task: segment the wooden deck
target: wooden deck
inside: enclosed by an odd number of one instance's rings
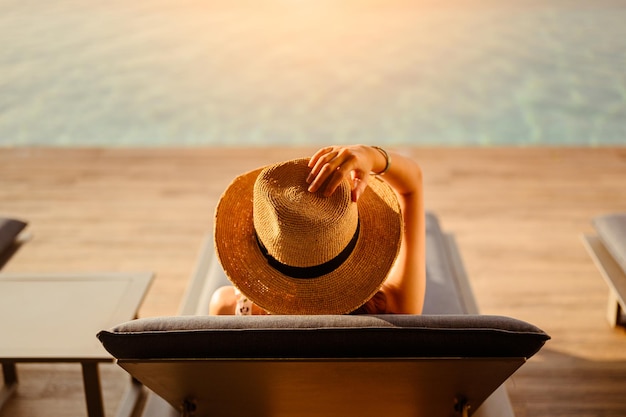
[[[594,416],[611,417],[626,416],[626,331],[610,328],[604,316],[608,289],[581,243],[581,233],[593,233],[590,218],[603,213],[626,210],[626,148],[409,148],[405,150],[423,165],[427,208],[437,213],[445,230],[455,234],[482,313],[508,315],[535,323],[554,338],[508,382],[508,389],[517,417]],[[236,174],[276,160],[309,155],[313,149],[291,148],[235,149],[225,148],[186,149],[78,149],[0,148],[0,215],[27,219],[32,238],[5,267],[4,272],[155,271],[156,278],[141,309],[140,316],[175,315],[204,236],[212,230],[213,209],[222,190]],[[20,383],[16,394],[0,413],[0,417],[63,416],[86,416],[79,368],[70,365],[18,364]],[[108,416],[113,416],[127,376],[114,365],[107,365],[101,370]]]

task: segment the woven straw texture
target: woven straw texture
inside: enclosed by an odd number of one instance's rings
[[[215,245],[218,257],[230,281],[257,305],[273,314],[345,314],[357,309],[376,293],[384,281],[397,256],[401,240],[402,220],[399,205],[392,189],[376,176],[370,179],[369,186],[356,203],[350,202],[350,187],[347,181],[329,198],[307,192],[308,159],[297,159],[255,170],[237,177],[224,192],[216,209],[215,230]],[[360,228],[356,245],[348,258],[334,271],[316,278],[292,278],[271,267],[258,245],[256,234],[273,257],[288,265],[304,267],[324,263],[341,252],[354,235],[357,222]]]

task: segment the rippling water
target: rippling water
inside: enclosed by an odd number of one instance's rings
[[[133,0],[99,2],[88,0],[0,0],[0,146],[42,145],[65,146],[123,146],[311,144],[357,142],[402,145],[582,145],[626,144],[626,4],[622,1],[491,1],[257,0],[251,1]]]

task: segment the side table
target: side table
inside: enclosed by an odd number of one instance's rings
[[[139,307],[153,279],[153,273],[135,273],[0,274],[0,360],[3,369],[4,385],[0,395],[0,408],[17,387],[17,362],[55,362],[62,363],[75,362],[81,364],[88,417],[105,417],[98,367],[99,363],[115,361],[106,351],[95,337],[98,331],[135,318]],[[141,392],[141,386],[133,381],[120,408],[129,408],[128,415]]]

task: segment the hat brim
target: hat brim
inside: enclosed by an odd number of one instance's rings
[[[257,305],[272,314],[344,314],[354,311],[375,295],[382,285],[399,252],[403,223],[397,198],[390,186],[377,177],[370,178],[367,188],[357,202],[360,225],[359,237],[353,252],[343,264],[332,272],[316,278],[293,278],[283,274],[270,266],[258,246],[253,225],[253,186],[263,167],[236,177],[221,197],[216,209],[214,237],[217,256],[229,280],[244,294]]]

